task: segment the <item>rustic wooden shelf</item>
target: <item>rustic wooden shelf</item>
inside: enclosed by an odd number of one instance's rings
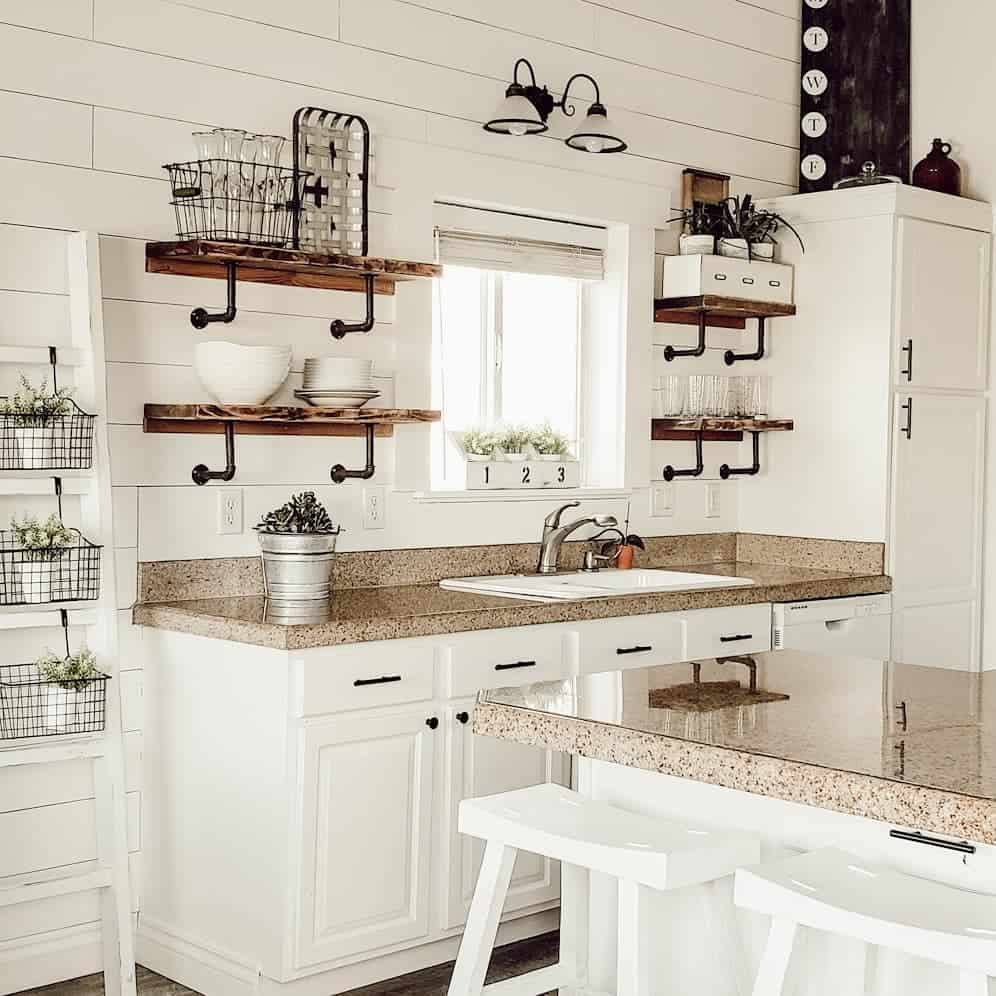
[[[213,480],[231,481],[236,475],[235,435],[361,436],[366,438],[366,466],[359,470],[348,470],[340,463],[331,468],[331,480],[337,484],[349,479],[369,480],[374,474],[374,437],[393,435],[393,426],[400,424],[421,424],[440,421],[440,411],[411,409],[345,408],[200,404],[145,404],[144,409],[144,431],[150,433],[189,434],[215,433],[225,435],[226,465],[224,471],[210,470],[202,463],[194,467],[191,476],[196,484],[203,485]]]
[[[706,312],[707,325],[730,328],[745,328],[747,319],[791,316],[796,314],[796,306],[713,295],[692,296],[654,299],[654,322],[699,325],[701,313]]]
[[[156,242],[146,244],[146,272],[219,279],[226,279],[229,266],[236,266],[237,280],[298,287],[364,292],[366,288],[366,279],[373,276],[374,294],[394,295],[396,282],[441,276],[442,267],[433,263],[403,261],[376,257],[360,257],[200,240]]]
[[[224,433],[226,424],[232,424],[236,433],[242,435],[284,435],[365,436],[368,426],[373,425],[376,436],[392,436],[394,425],[440,421],[440,411],[406,409],[300,407],[292,406],[259,406],[200,404],[146,404],[144,408],[144,430],[150,433]]]

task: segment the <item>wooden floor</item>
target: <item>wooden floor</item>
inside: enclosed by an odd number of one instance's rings
[[[558,934],[555,932],[501,947],[495,950],[486,981],[493,982],[555,963],[558,956]],[[452,962],[351,991],[343,996],[445,996],[452,969]],[[24,991],[19,996],[100,996],[103,990],[102,974],[96,974],[82,978]],[[143,967],[139,967],[137,975],[139,996],[212,996],[212,994],[198,994]]]

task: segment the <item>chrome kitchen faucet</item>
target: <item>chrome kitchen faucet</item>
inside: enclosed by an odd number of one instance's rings
[[[617,519],[611,515],[599,515],[580,518],[564,525],[560,523],[561,516],[566,509],[580,506],[580,501],[574,501],[561,506],[545,518],[537,569],[538,574],[551,574],[557,571],[562,544],[569,535],[584,525],[594,525],[600,528],[613,527],[617,525]]]

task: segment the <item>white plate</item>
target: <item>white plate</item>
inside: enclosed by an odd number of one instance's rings
[[[312,406],[338,408],[359,408],[374,399],[369,396],[342,396],[330,397],[322,395],[316,395],[309,392],[295,391],[294,396]]]

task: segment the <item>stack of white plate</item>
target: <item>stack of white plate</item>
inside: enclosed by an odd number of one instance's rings
[[[338,356],[307,358],[304,365],[303,387],[294,395],[312,405],[327,407],[360,407],[380,394],[373,386],[372,373],[372,361]]]

